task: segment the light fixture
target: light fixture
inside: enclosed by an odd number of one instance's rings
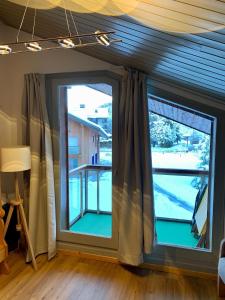
[[[42,47],[38,44],[40,43],[34,42],[27,42],[29,43],[25,43],[25,46],[28,50],[33,52],[37,52],[42,50]]]
[[[10,206],[9,211],[4,229],[3,237],[5,237],[14,209],[16,209],[17,214],[17,219],[16,230],[19,231],[24,230],[26,240],[31,256],[34,269],[37,270],[37,266],[31,241],[24,211],[23,205],[23,201],[21,198],[19,190],[19,178],[18,173],[26,171],[31,169],[31,152],[29,146],[19,146],[15,147],[0,148],[0,159],[1,163],[0,170],[3,173],[15,173],[15,199],[9,201]]]
[[[7,45],[0,45],[0,55],[7,55],[11,53],[12,51],[12,49]]]
[[[67,48],[74,48],[75,46],[74,42],[70,39],[72,38],[67,38],[63,39],[59,39],[58,42],[61,47],[69,49]]]
[[[70,10],[64,9],[65,19],[65,23],[67,28],[68,34],[64,36],[59,36],[46,38],[34,39],[35,32],[37,9],[34,9],[34,13],[32,33],[31,40],[25,41],[20,41],[19,39],[20,33],[22,29],[23,24],[28,8],[30,0],[28,0],[25,8],[19,28],[17,33],[16,42],[12,42],[7,44],[0,44],[0,55],[4,55],[17,53],[30,52],[36,52],[63,48],[67,49],[87,47],[96,45],[109,46],[113,43],[121,42],[121,39],[116,39],[109,37],[116,32],[112,31],[102,31],[98,30],[92,33],[79,34],[77,26],[73,15]],[[53,42],[50,46],[48,42]]]
[[[98,29],[95,33],[96,35],[96,39],[98,42],[100,44],[104,46],[109,46],[110,44],[110,40],[107,34],[101,34],[101,33]]]

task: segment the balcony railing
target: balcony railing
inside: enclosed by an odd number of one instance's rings
[[[75,169],[69,171],[69,196],[70,210],[75,207],[76,213],[70,212],[71,217],[70,218],[70,224],[74,223],[79,219],[87,212],[91,212],[108,214],[112,214],[112,201],[111,197],[112,193],[112,178],[111,180],[112,172],[112,166],[92,165],[83,165]]]
[[[104,165],[83,165],[75,169],[74,169],[69,172],[69,192],[70,214],[70,223],[71,225],[79,219],[87,212],[94,212],[98,214],[102,213],[107,214],[112,214],[112,167]],[[166,196],[178,206],[187,205],[184,208],[192,214],[193,210],[194,204],[192,206],[184,201],[183,205],[179,201],[188,196],[188,191],[178,191],[179,180],[184,177],[203,178],[207,181],[208,179],[209,171],[205,170],[176,169],[162,168],[154,168],[153,171],[154,191],[161,193],[162,195],[166,194]],[[175,180],[175,182],[171,184],[171,190],[167,189],[167,185],[160,184],[158,185],[155,175],[170,176],[171,181]],[[165,216],[163,217],[159,215],[159,218],[175,220],[180,218],[175,217]],[[190,196],[193,198],[193,204],[198,191],[196,188],[196,193]],[[188,218],[183,218],[186,222]],[[170,210],[167,214],[171,214]]]

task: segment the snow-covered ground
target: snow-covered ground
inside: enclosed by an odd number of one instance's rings
[[[190,152],[186,153],[187,152],[175,153],[157,152],[153,152],[152,155],[152,164],[154,168],[166,168],[187,169],[198,169],[198,164],[199,166],[200,161],[198,153],[194,152]]]

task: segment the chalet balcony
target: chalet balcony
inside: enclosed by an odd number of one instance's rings
[[[192,219],[196,204],[196,200],[199,193],[198,185],[207,184],[208,180],[209,172],[204,170],[173,169],[153,168],[154,198],[155,209],[157,242],[161,244],[169,244],[192,248],[199,247],[199,236],[192,232]],[[81,234],[86,234],[106,237],[110,238],[112,234],[112,170],[111,166],[92,165],[83,165],[70,171],[69,176],[69,225],[71,231]]]

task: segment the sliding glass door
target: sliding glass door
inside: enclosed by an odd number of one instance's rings
[[[113,142],[114,132],[117,131],[117,122],[114,122],[115,109],[119,91],[119,82],[118,77],[108,72],[90,72],[86,73],[64,74],[54,75],[49,78],[49,84],[51,88],[51,99],[56,99],[58,112],[55,112],[55,124],[58,140],[56,144],[59,150],[60,169],[59,173],[60,191],[60,196],[58,210],[58,227],[57,234],[60,241],[81,245],[96,246],[104,248],[116,249],[117,245],[118,235],[116,216],[116,212],[115,189],[113,172],[114,164],[114,150]]]

